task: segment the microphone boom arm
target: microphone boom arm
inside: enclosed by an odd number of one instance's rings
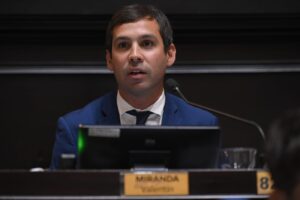
[[[180,95],[183,100],[187,102],[187,103],[196,107],[199,107],[211,112],[214,113],[225,116],[232,119],[239,121],[241,121],[245,123],[253,126],[258,129],[258,130],[260,134],[264,141],[265,139],[265,134],[263,130],[259,124],[253,121],[240,117],[226,113],[225,113],[221,111],[206,107],[206,106],[201,105],[188,101],[180,90],[178,86],[174,86],[173,89]]]

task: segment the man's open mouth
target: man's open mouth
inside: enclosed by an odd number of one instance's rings
[[[144,72],[139,70],[136,70],[132,71],[128,74],[132,75],[145,74],[147,73]]]

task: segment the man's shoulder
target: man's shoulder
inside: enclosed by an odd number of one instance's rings
[[[100,117],[101,114],[103,109],[104,108],[108,105],[106,104],[112,104],[112,101],[115,95],[114,92],[111,92],[104,95],[93,100],[82,107],[78,109],[65,114],[65,115],[61,116],[66,120],[77,121],[82,121],[91,122]]]
[[[191,112],[193,112],[210,113],[200,108],[198,108],[189,104],[181,98],[172,94],[168,93],[166,93],[166,95],[167,99],[173,103],[181,110]]]
[[[197,124],[200,119],[199,125],[200,124],[203,122],[205,125],[206,123],[211,125],[218,124],[218,120],[217,117],[208,111],[205,110],[194,106],[189,104],[182,99],[181,98],[167,92],[166,97],[167,98],[169,103],[174,104],[176,107],[177,111],[181,117],[187,121],[197,122]]]

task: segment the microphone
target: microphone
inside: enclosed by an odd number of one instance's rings
[[[214,109],[198,104],[191,102],[185,98],[185,97],[179,88],[179,84],[173,79],[172,80],[171,78],[166,81],[167,88],[168,87],[174,91],[179,94],[179,95],[184,101],[193,106],[209,111],[216,114],[230,118],[250,125],[255,127],[259,132],[263,140],[265,141],[265,134],[263,130],[259,124],[253,121],[234,115],[224,112]]]

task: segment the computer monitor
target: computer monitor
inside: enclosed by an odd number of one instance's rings
[[[77,166],[78,169],[121,169],[144,168],[186,169],[209,168],[217,168],[219,150],[221,141],[220,131],[218,127],[188,126],[83,126],[79,127]]]

